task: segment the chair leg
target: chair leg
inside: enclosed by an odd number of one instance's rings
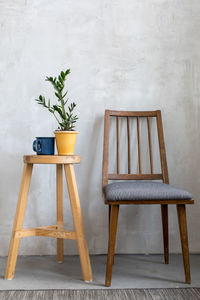
[[[9,250],[5,274],[5,279],[9,280],[13,278],[14,277],[15,269],[17,258],[20,239],[19,237],[16,237],[16,231],[22,229],[25,212],[27,202],[28,194],[31,178],[33,165],[31,164],[24,164],[23,174],[22,177],[19,195],[13,227]]]
[[[111,231],[109,230],[110,226],[110,222],[111,210],[111,205],[109,205],[108,219],[109,222],[108,231]]]
[[[168,205],[161,205],[162,222],[163,234],[163,240],[164,252],[164,256],[165,264],[168,264],[169,262],[169,246],[168,229]]]
[[[106,275],[105,286],[109,286],[111,285],[112,271],[112,270],[114,259],[115,246],[117,229],[118,217],[119,209],[119,205],[112,205],[111,208],[110,224],[109,233],[108,252],[107,259],[107,264]]]
[[[108,225],[108,237],[110,233],[110,225],[111,211],[111,205],[109,205],[109,216],[108,214],[109,219],[108,222],[109,220]],[[113,265],[114,263],[114,255],[113,257]]]
[[[189,252],[188,241],[187,227],[186,212],[185,205],[183,204],[178,204],[177,206],[177,210],[179,226],[181,242],[183,258],[184,267],[185,275],[185,282],[189,284],[191,283],[190,270]]]
[[[61,164],[57,164],[56,167],[56,176],[57,194],[57,224],[63,228],[63,173],[62,166]],[[63,261],[63,239],[58,238],[57,241],[57,261],[58,263],[62,263]]]

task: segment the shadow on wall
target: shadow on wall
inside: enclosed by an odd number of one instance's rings
[[[102,194],[101,189],[102,186],[101,181],[102,168],[103,144],[103,138],[104,118],[104,114],[100,115],[95,118],[94,122],[90,128],[91,130],[83,133],[80,151],[82,157],[82,161],[80,173],[81,191],[81,196],[84,200],[83,211],[85,220],[89,220],[90,225],[94,224],[93,222],[92,205],[98,205],[94,198],[102,198]],[[100,205],[104,202],[100,199]],[[85,215],[87,209],[87,216]],[[89,214],[91,210],[91,215]],[[101,214],[101,210],[99,213]],[[94,199],[94,201],[91,200]]]

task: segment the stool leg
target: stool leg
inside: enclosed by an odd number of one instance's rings
[[[72,213],[74,224],[79,253],[82,270],[84,281],[88,281],[86,282],[92,281],[92,273],[88,249],[84,233],[83,223],[80,204],[79,198],[76,181],[74,170],[74,168],[72,164],[68,164],[64,166],[67,183],[69,196],[71,205]]]
[[[63,227],[63,173],[62,166],[61,164],[57,164],[56,167],[56,175],[57,193],[57,223],[58,225]],[[58,240],[57,238],[57,261],[58,263],[62,263],[63,261],[63,239],[59,238]]]
[[[14,276],[16,263],[17,259],[19,243],[20,242],[20,238],[15,236],[15,232],[22,229],[25,212],[27,202],[28,194],[31,178],[33,165],[31,164],[24,164],[24,167],[23,172],[18,200],[13,228],[10,244],[5,274],[5,279],[12,279]]]

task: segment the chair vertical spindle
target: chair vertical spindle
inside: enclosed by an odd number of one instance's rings
[[[142,173],[141,168],[141,158],[140,143],[140,136],[139,121],[139,117],[135,117],[137,118],[137,133],[138,147],[138,158],[139,170],[139,174],[140,174]]]
[[[131,161],[130,156],[130,136],[129,121],[129,117],[127,117],[127,130],[128,144],[128,174],[130,174],[131,173],[130,162]]]
[[[117,140],[117,145],[116,143],[117,149],[117,174],[119,174],[119,119],[117,115],[116,120],[116,126]]]
[[[149,149],[150,162],[150,166],[151,174],[153,174],[153,162],[152,151],[151,136],[151,130],[149,117],[147,117],[147,121],[148,133]]]

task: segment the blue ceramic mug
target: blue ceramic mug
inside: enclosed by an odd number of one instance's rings
[[[36,137],[36,140],[34,140],[33,145],[33,152],[34,150],[37,154],[38,155],[54,155],[54,142],[55,138],[53,137]]]

